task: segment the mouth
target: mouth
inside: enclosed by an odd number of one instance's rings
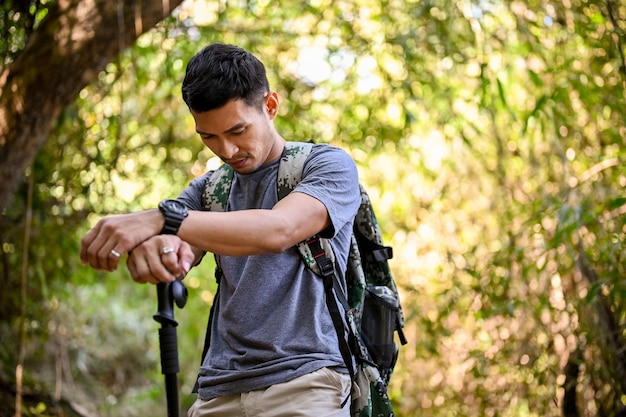
[[[230,165],[233,169],[238,170],[244,167],[248,159],[247,157],[243,157],[245,158],[240,158],[232,160],[227,161],[228,165]]]

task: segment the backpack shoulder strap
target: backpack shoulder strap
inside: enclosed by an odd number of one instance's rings
[[[222,212],[227,211],[227,207],[228,199],[234,175],[234,171],[228,164],[223,164],[214,171],[205,184],[202,196],[203,209],[207,211],[215,211]]]
[[[280,162],[278,171],[277,182],[277,191],[279,200],[287,196],[296,186],[302,179],[304,163],[312,150],[314,144],[310,142],[286,142],[286,150]],[[327,268],[333,268],[335,260],[334,254],[328,240],[314,236],[309,240],[299,243],[297,247],[306,265],[318,275],[323,276],[329,272]],[[312,240],[318,243],[328,258],[328,263],[321,265],[316,261],[316,255],[309,244]]]
[[[302,179],[304,163],[308,157],[313,147],[313,143],[295,142],[286,142],[284,155],[281,158],[279,165],[277,180],[277,187],[278,199],[280,200],[288,195]]]

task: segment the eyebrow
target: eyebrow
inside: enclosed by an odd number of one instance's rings
[[[236,124],[225,131],[222,133],[230,133],[241,129],[242,128],[247,126],[246,122],[243,121]],[[201,131],[197,129],[196,128],[196,132],[200,135],[209,136],[214,135],[216,134]]]

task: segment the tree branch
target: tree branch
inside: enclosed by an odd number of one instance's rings
[[[25,171],[45,142],[52,124],[63,109],[72,102],[83,87],[93,80],[102,69],[123,50],[133,44],[138,37],[169,15],[183,0],[140,0],[127,1],[113,0],[98,0],[91,2],[76,0],[56,1],[29,40],[22,52],[0,75],[0,179],[0,211],[8,205],[19,185]]]

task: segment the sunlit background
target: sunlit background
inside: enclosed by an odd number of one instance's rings
[[[89,416],[154,416],[165,414],[164,381],[159,369],[155,287],[135,284],[124,269],[111,273],[94,272],[78,263],[79,238],[103,215],[155,207],[162,198],[173,198],[191,180],[219,164],[196,136],[191,119],[179,93],[187,60],[204,45],[216,41],[237,44],[255,53],[266,65],[270,81],[282,100],[276,127],[287,140],[309,140],[341,146],[353,156],[372,199],[387,243],[395,248],[391,265],[401,292],[409,344],[402,348],[389,391],[399,416],[619,416],[626,405],[626,343],[624,339],[624,148],[626,109],[624,104],[626,5],[622,0],[551,2],[442,0],[426,1],[185,1],[174,13],[107,66],[62,115],[26,177],[34,179],[33,219],[26,276],[22,273],[25,195],[22,189],[0,223],[5,281],[27,279],[30,287],[23,311],[3,312],[0,331],[3,386],[15,385],[15,339],[24,345],[25,388],[69,401]],[[200,359],[207,317],[215,288],[210,255],[184,280],[191,293],[186,308],[177,310],[181,397],[185,409],[194,401],[191,393]],[[52,416],[52,402],[39,401],[24,415]],[[26,333],[18,340],[18,324],[23,323]]]

